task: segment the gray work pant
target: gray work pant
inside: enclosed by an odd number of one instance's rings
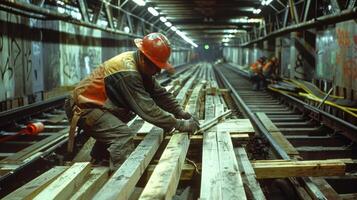
[[[101,160],[104,158],[109,157],[110,167],[111,170],[116,170],[125,160],[129,154],[133,151],[134,147],[133,139],[134,133],[128,126],[110,111],[98,108],[91,108],[89,109],[84,109],[79,121],[78,126],[83,130],[85,134],[94,138],[96,142],[93,147],[91,153],[92,158],[97,160]],[[71,121],[73,114],[72,110],[73,106],[73,99],[67,99],[65,103],[65,110],[69,121]]]

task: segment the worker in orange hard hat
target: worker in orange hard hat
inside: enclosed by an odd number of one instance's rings
[[[266,59],[266,57],[264,56],[262,56],[254,63],[250,66],[250,80],[252,81],[253,85],[253,90],[259,90],[262,83],[263,78],[262,69],[265,63]]]
[[[67,116],[71,120],[71,124],[68,149],[71,153],[73,146],[73,133],[77,125],[85,131],[83,132],[97,140],[91,152],[93,160],[102,160],[106,154],[109,158],[111,169],[114,170],[125,160],[125,156],[133,149],[133,144],[132,140],[134,133],[126,124],[137,114],[143,119],[167,131],[173,130],[174,128],[182,132],[194,132],[199,129],[199,122],[193,118],[190,113],[184,111],[175,99],[172,94],[168,92],[158,83],[153,75],[159,73],[162,69],[173,70],[173,68],[168,62],[171,52],[170,44],[167,38],[161,33],[150,33],[142,39],[135,39],[134,41],[139,50],[122,53],[104,62],[87,77],[78,84],[65,104]]]

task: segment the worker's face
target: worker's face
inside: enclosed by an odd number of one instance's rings
[[[148,76],[152,76],[160,72],[161,70],[161,69],[157,67],[154,63],[149,60],[145,55],[141,54],[141,70],[142,68],[141,72]]]

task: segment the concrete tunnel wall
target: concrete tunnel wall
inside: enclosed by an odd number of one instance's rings
[[[0,11],[0,101],[1,103],[18,98],[25,98],[31,94],[33,101],[40,100],[42,92],[53,90],[55,88],[73,85],[90,73],[93,69],[106,60],[122,52],[130,50],[135,50],[133,39],[128,36],[114,34],[75,25],[61,21],[45,21],[23,17],[5,12]],[[186,50],[174,50],[169,61],[175,66],[181,65],[188,62],[191,56],[191,52]]]
[[[334,94],[340,95],[352,100],[357,100],[357,22],[354,20],[338,23],[334,26],[330,26],[321,30],[317,30],[315,41],[315,48],[312,53],[314,54],[313,62],[309,61],[308,56],[300,52],[294,34],[286,35],[278,38],[280,45],[269,45],[269,51],[265,51],[262,44],[248,47],[225,47],[223,50],[223,55],[228,61],[234,65],[248,66],[258,58],[263,55],[270,57],[276,54],[280,59],[280,73],[281,77],[300,79],[312,81],[323,90],[327,92],[330,87],[335,87]],[[279,50],[279,46],[282,48]]]

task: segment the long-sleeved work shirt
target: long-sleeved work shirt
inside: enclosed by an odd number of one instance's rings
[[[166,129],[171,129],[175,126],[177,121],[174,115],[177,115],[182,109],[171,93],[167,92],[165,88],[161,87],[154,77],[148,77],[139,72],[137,66],[137,62],[135,58],[135,52],[131,51],[117,55],[102,64],[97,68],[86,78],[82,80],[74,90],[72,95],[76,105],[82,108],[92,108],[94,107],[105,108],[109,99],[120,111],[119,115],[126,115],[131,112],[138,114],[143,119],[159,127]]]

